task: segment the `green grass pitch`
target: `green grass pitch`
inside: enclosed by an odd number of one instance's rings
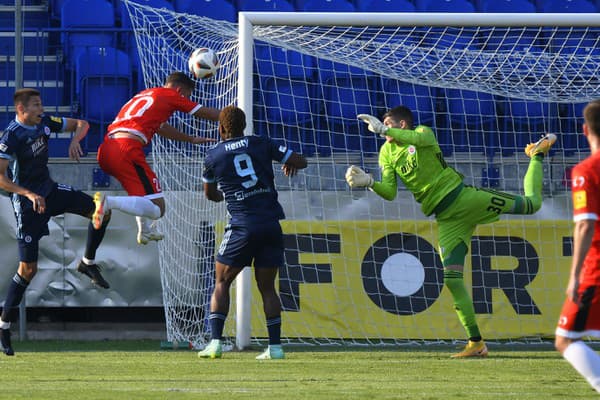
[[[490,356],[485,359],[450,359],[454,346],[419,346],[372,348],[286,347],[286,360],[258,361],[254,359],[261,349],[241,352],[226,352],[221,360],[198,359],[195,351],[160,351],[157,341],[79,342],[68,341],[38,342],[24,342],[14,341],[16,356],[10,358],[0,354],[0,399],[53,400],[130,399],[311,399],[409,399],[413,400],[488,399],[546,400],[551,399],[594,399],[598,396],[589,386],[551,346],[490,345]]]

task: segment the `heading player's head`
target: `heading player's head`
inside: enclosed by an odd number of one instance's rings
[[[219,132],[222,139],[225,140],[233,138],[244,136],[244,130],[246,127],[246,117],[243,110],[235,106],[227,106],[220,111],[219,118]]]
[[[583,111],[584,122],[583,129],[585,135],[589,137],[589,135],[593,135],[600,138],[600,100],[594,100],[587,104]]]
[[[44,112],[40,93],[38,90],[31,88],[24,88],[16,91],[13,96],[13,100],[18,120],[22,123],[28,125],[38,125],[41,121],[41,116]]]
[[[195,87],[195,83],[189,76],[182,72],[173,72],[167,77],[165,82],[164,87],[176,89],[182,96],[189,98],[191,95]]]

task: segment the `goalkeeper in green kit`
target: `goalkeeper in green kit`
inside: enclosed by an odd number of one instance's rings
[[[397,175],[417,201],[426,216],[435,215],[439,233],[439,252],[444,268],[444,282],[451,293],[457,315],[468,336],[468,342],[464,350],[452,356],[456,358],[469,357],[485,357],[489,353],[477,325],[473,303],[465,286],[463,278],[464,261],[470,245],[472,235],[477,225],[498,221],[500,214],[532,214],[538,211],[542,204],[543,159],[556,140],[556,135],[548,134],[525,148],[525,152],[531,159],[524,180],[525,195],[516,195],[465,185],[461,174],[446,164],[432,129],[422,125],[413,127],[413,114],[407,107],[397,106],[384,114],[383,122],[371,115],[361,114],[357,117],[367,124],[370,131],[378,134],[386,139],[379,152],[379,163],[381,170],[381,181],[374,181],[371,175],[354,165],[347,169],[345,178],[351,188],[366,187],[390,202],[397,196]]]

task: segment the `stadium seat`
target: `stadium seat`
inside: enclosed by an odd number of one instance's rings
[[[267,11],[292,12],[296,11],[293,4],[285,0],[236,0],[235,3],[238,11]]]
[[[586,137],[582,134],[583,116],[583,110],[587,103],[588,102],[583,103],[563,104],[559,105],[560,111],[559,125],[560,133],[559,137],[561,141],[563,150],[565,156],[570,156],[580,151],[587,151],[589,148]]]
[[[461,13],[465,12],[467,13],[476,12],[475,8],[473,4],[467,0],[416,0],[415,4],[417,11],[434,12],[444,12]]]
[[[439,130],[447,129],[451,130],[440,134],[452,135],[453,150],[459,152],[484,153],[491,156],[498,148],[499,132],[495,97],[488,93],[457,89],[447,89],[442,92],[444,107],[447,112],[446,117],[446,126]]]
[[[314,100],[314,83],[304,79],[270,78],[263,82],[262,89],[264,100],[264,123],[271,138],[283,140],[292,150],[303,153],[305,155],[311,155],[315,153],[315,117],[318,113],[316,104]],[[260,130],[255,134],[266,134]]]
[[[134,74],[135,88],[138,91],[144,88],[143,76],[140,62],[140,58],[134,36],[133,32],[125,32],[121,38],[120,42],[121,44],[120,48],[124,49],[128,55],[131,63],[133,74]],[[155,8],[163,8],[171,11],[175,11],[174,6],[166,0],[136,0],[136,2],[145,5]],[[132,29],[132,23],[127,11],[126,6],[121,1],[120,6],[123,17],[122,20],[122,28],[127,29]],[[152,18],[151,14],[147,18],[153,19]]]
[[[113,29],[115,26],[114,8],[110,2],[103,0],[67,0],[62,4],[61,15],[61,28],[67,31],[61,34],[61,39],[67,62],[69,68],[73,66],[78,55],[78,52],[87,47],[93,46],[106,47],[113,47],[116,42],[114,33],[108,32],[105,29]],[[68,31],[71,29],[77,30],[88,29],[90,31]]]
[[[435,124],[436,92],[436,88],[386,78],[382,78],[381,88],[384,94],[384,107],[387,110],[396,106],[403,105],[409,108],[413,111],[415,118],[415,124],[421,124],[431,126]]]
[[[556,120],[556,115],[557,111],[553,104],[512,98],[498,97],[498,103],[501,132],[501,146],[503,155],[508,156],[522,151],[526,145],[537,140],[542,135],[549,132],[554,132],[556,128],[552,121]],[[554,146],[551,151],[551,155],[557,150],[559,146]]]
[[[76,94],[80,101],[82,116],[92,122],[98,123],[104,128],[114,119],[122,105],[129,100],[132,94],[131,87],[131,67],[128,55],[124,52],[111,47],[88,47],[80,53],[76,61]]]
[[[317,147],[320,154],[326,156],[332,151],[359,151],[363,153],[377,153],[378,149],[377,138],[370,133],[365,131],[356,118],[357,114],[365,113],[370,114],[377,114],[376,93],[380,92],[379,86],[380,80],[373,75],[361,69],[344,64],[322,59],[319,59],[317,64],[318,90],[318,95],[322,102],[322,108],[326,117],[318,119]]]
[[[122,27],[131,27],[130,18],[128,14],[127,8],[124,3],[120,0],[115,0],[115,10],[117,14],[117,18],[121,23]],[[159,9],[163,8],[171,11],[175,11],[175,7],[170,0],[135,0],[135,3],[154,8]],[[194,0],[199,1],[201,0]]]
[[[190,2],[188,6],[181,11],[186,13],[203,16],[217,20],[223,20],[233,22],[237,22],[237,11],[233,4],[226,0],[196,0],[191,2]]]
[[[273,47],[266,44],[257,43],[255,47],[256,70],[260,79],[256,81],[255,100],[255,129],[258,134],[266,132],[272,137],[285,139],[291,148],[307,154],[314,153],[314,127],[312,120],[316,114],[314,100],[316,90],[314,89],[315,59],[294,51]],[[302,148],[294,148],[298,143],[302,143]],[[310,125],[310,130],[306,131],[306,125]],[[308,136],[301,140],[302,135]]]
[[[356,11],[354,5],[348,1],[344,0],[308,0],[303,3],[301,8],[296,8],[300,11],[313,12],[352,12]]]
[[[550,13],[595,13],[598,11],[595,5],[591,2],[587,0],[555,0],[551,1],[537,1],[538,9],[539,12]]]
[[[477,10],[480,11],[490,13],[536,13],[536,7],[533,3],[528,0],[480,0],[479,3],[480,8]]]
[[[355,2],[356,6],[356,10],[360,12],[414,12],[416,9],[413,3],[407,0],[359,0]]]

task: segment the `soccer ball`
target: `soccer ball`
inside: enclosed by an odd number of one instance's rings
[[[191,74],[198,79],[206,79],[215,75],[219,66],[219,61],[217,55],[212,49],[206,48],[199,48],[194,50],[188,61],[188,66]]]

